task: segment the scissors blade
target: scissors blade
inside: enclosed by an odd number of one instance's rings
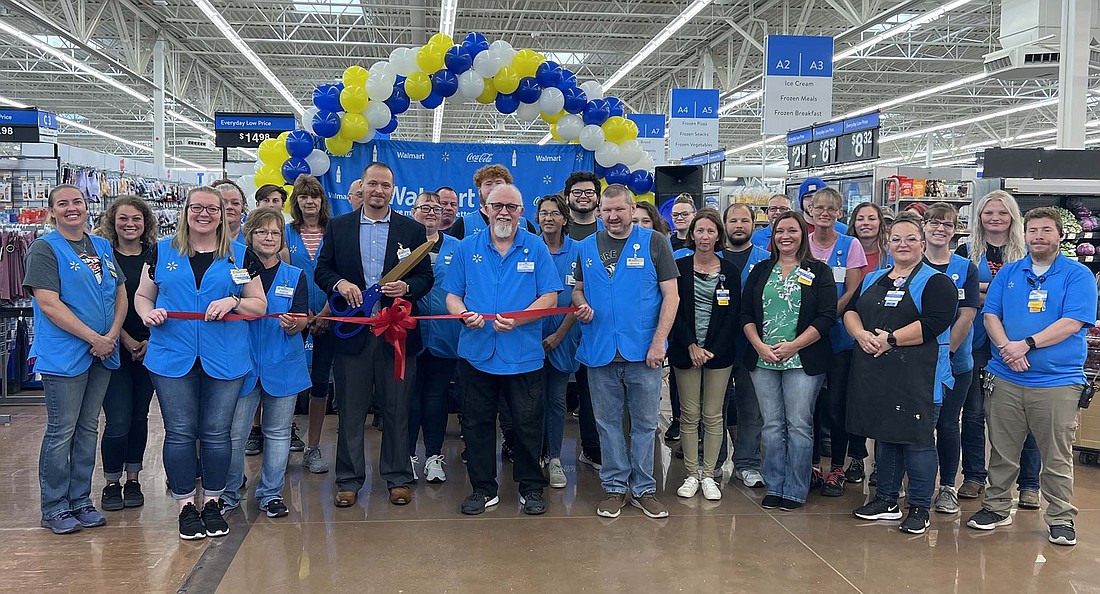
[[[389,282],[393,282],[399,280],[413,268],[429,254],[435,242],[426,241],[408,256],[399,262],[379,280],[379,285],[383,285]]]

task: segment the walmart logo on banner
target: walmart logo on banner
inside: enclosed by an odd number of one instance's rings
[[[459,197],[459,216],[477,211],[480,207],[477,189],[473,181],[474,172],[487,165],[499,164],[508,168],[523,196],[528,219],[533,217],[535,200],[546,194],[562,192],[568,175],[577,170],[593,171],[593,155],[577,145],[477,144],[377,140],[367,144],[355,144],[351,153],[344,157],[331,157],[330,168],[321,181],[329,195],[334,215],[352,211],[347,195],[351,183],[360,177],[364,167],[372,161],[385,162],[394,172],[395,185],[392,208],[401,214],[409,215],[416,197],[420,192],[446,186],[455,188]]]

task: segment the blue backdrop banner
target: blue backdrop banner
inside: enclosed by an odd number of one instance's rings
[[[481,167],[492,164],[501,164],[508,168],[523,196],[528,219],[533,221],[534,201],[542,195],[561,192],[567,178],[572,171],[593,169],[593,154],[576,145],[560,145],[438,143],[377,140],[366,144],[354,144],[352,152],[343,157],[332,157],[329,171],[320,179],[328,193],[334,216],[352,211],[347,195],[350,184],[361,176],[362,169],[374,159],[388,164],[394,172],[395,188],[392,207],[401,214],[409,215],[416,196],[422,191],[447,186],[455,188],[459,196],[459,216],[479,209],[478,193],[473,181],[474,172]]]

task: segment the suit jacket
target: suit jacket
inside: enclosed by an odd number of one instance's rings
[[[721,283],[730,292],[728,306],[719,306],[716,295],[711,297],[711,316],[703,347],[714,354],[713,358],[705,364],[704,368],[719,369],[731,366],[735,359],[735,336],[742,331],[739,321],[740,313],[740,271],[734,263],[724,258],[718,258],[721,264],[720,273],[726,279]],[[695,276],[693,266],[693,256],[689,255],[676,260],[680,275],[678,279],[679,304],[671,333],[668,354],[670,364],[674,367],[683,369],[692,368],[689,346],[696,343],[696,319]]]
[[[353,283],[364,291],[367,287],[362,268],[359,232],[362,211],[362,207],[354,211],[332,219],[325,232],[323,243],[318,257],[314,280],[317,285],[331,297],[336,284],[342,279]],[[415,249],[426,241],[426,229],[414,220],[391,211],[388,238],[382,272],[383,276],[399,263],[397,243],[408,249]],[[416,303],[430,292],[434,279],[430,258],[424,258],[401,279],[409,284],[409,294],[403,298],[412,303],[414,316],[418,312]],[[369,329],[365,329],[354,337],[335,340],[335,352],[343,354],[357,354],[363,350]],[[415,328],[408,332],[406,343],[406,353],[418,353],[422,347],[419,329]],[[383,296],[380,303],[383,308],[392,305],[393,299]]]
[[[796,329],[796,337],[810,326],[816,328],[821,336],[819,340],[799,352],[804,371],[809,375],[819,375],[825,372],[832,363],[833,355],[829,332],[836,320],[837,294],[831,268],[820,260],[810,259],[800,265],[815,274],[811,286],[799,284],[801,299]],[[761,262],[754,266],[747,279],[741,306],[741,326],[754,323],[759,334],[763,324],[763,289],[776,261],[770,259]],[[747,370],[755,369],[758,362],[758,353],[750,344],[742,359]]]

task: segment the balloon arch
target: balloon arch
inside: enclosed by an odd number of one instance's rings
[[[502,114],[513,114],[528,123],[540,118],[549,124],[552,137],[560,142],[577,143],[594,154],[597,172],[607,183],[623,183],[639,196],[653,190],[653,158],[639,146],[637,125],[625,116],[623,102],[615,97],[604,97],[602,88],[596,80],[578,84],[576,74],[531,49],[515,50],[507,41],[499,40],[489,43],[481,33],[469,33],[458,45],[447,35],[440,32],[419,48],[396,48],[386,61],[375,62],[368,70],[356,64],[345,69],[340,82],[319,84],[313,92],[313,106],[303,114],[301,128],[264,141],[259,147],[254,180],[256,185],[289,185],[301,174],[322,175],[329,169],[329,155],[342,156],[350,152],[354,143],[368,143],[377,133],[388,134],[399,128],[398,116],[411,108],[413,100],[430,110],[439,107],[445,98],[458,97],[494,107]],[[324,140],[325,151],[318,148],[317,136]]]

